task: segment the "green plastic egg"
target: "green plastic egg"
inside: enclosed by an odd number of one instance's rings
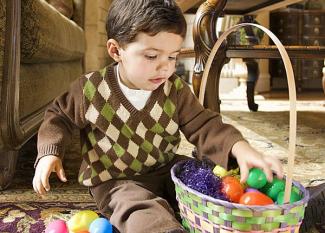
[[[295,190],[296,189],[292,189],[290,197],[290,203],[293,203],[298,201],[302,198],[301,197]],[[282,191],[278,194],[277,200],[277,204],[283,204],[284,200],[284,193],[286,192]]]
[[[273,181],[271,183],[267,183],[262,189],[261,191],[271,198],[274,201],[276,201],[279,193],[285,190],[285,182],[286,181],[282,180],[276,178],[273,178]]]
[[[253,188],[258,189],[262,188],[267,183],[267,179],[266,176],[262,170],[258,168],[253,168],[251,169],[250,169],[248,177],[247,182],[248,185]]]

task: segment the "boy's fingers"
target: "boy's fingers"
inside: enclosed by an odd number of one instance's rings
[[[272,172],[273,170],[279,179],[283,179],[283,168],[281,163],[277,158],[273,157],[266,157],[265,159],[267,164],[268,164],[270,168],[271,166]]]
[[[35,174],[33,180],[33,187],[36,193],[41,194],[42,190],[40,186],[40,169],[36,169]]]
[[[249,168],[248,168],[247,164],[243,164],[245,165],[241,165],[240,168],[240,181],[241,183],[245,183],[248,177]]]
[[[35,191],[40,195],[44,195],[46,193],[42,184],[40,180],[41,179],[37,179],[37,178],[33,180],[33,186]]]
[[[44,187],[46,191],[49,191],[50,190],[49,177],[52,169],[48,168],[49,169],[43,169],[41,173],[41,183],[43,187]]]
[[[33,183],[33,188],[36,193],[39,193],[38,189],[36,185],[36,181],[35,176],[32,183]]]
[[[283,177],[283,168],[281,163],[278,159],[274,158],[270,158],[271,160],[269,164],[271,167],[272,165],[272,169],[276,174],[279,179],[282,179]]]
[[[262,168],[265,174],[268,181],[271,182],[272,182],[273,178],[273,174],[272,171],[266,163],[265,164]]]
[[[35,185],[37,185],[38,194],[42,195],[46,194],[46,191],[41,183],[42,182],[39,182]]]
[[[67,181],[64,170],[61,163],[59,164],[58,164],[56,168],[56,172],[59,178],[62,182],[66,182]]]
[[[38,171],[36,168],[35,172],[32,183],[34,191],[38,193],[38,191],[36,185],[36,180],[38,176]]]
[[[273,178],[273,174],[271,168],[272,167],[268,165],[268,163],[263,159],[259,159],[261,160],[256,160],[254,166],[255,167],[257,167],[263,170],[265,174],[268,181],[271,182],[272,182]]]

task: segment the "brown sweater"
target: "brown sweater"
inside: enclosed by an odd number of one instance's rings
[[[45,113],[45,117],[38,134],[38,155],[36,164],[41,157],[51,154],[63,158],[65,147],[70,140],[73,127],[79,127],[81,134],[82,149],[81,154],[83,159],[79,174],[79,183],[88,186],[93,186],[110,179],[115,179],[148,173],[165,165],[172,160],[180,142],[180,131],[184,133],[185,137],[192,143],[197,146],[199,157],[207,156],[216,163],[226,166],[229,154],[234,143],[240,140],[244,140],[241,134],[235,128],[230,125],[222,123],[221,116],[217,113],[203,108],[186,83],[181,79],[174,75],[157,89],[153,91],[145,106],[142,110],[138,110],[129,102],[120,89],[113,66],[111,65],[100,71],[87,74],[72,83],[68,91],[54,100],[52,104]]]

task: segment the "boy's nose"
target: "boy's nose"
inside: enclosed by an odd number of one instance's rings
[[[165,72],[169,70],[169,62],[167,61],[161,61],[158,67],[159,72],[160,71],[164,71]]]

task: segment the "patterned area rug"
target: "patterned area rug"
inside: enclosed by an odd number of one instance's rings
[[[72,215],[81,210],[92,210],[96,211],[96,206],[86,188],[77,183],[77,175],[80,164],[78,132],[75,132],[74,139],[66,154],[64,162],[65,170],[68,182],[64,183],[60,182],[53,173],[50,178],[51,190],[48,195],[41,197],[35,194],[32,187],[32,180],[34,172],[33,166],[36,155],[36,146],[35,139],[32,139],[21,151],[17,165],[16,173],[12,184],[6,191],[0,192],[0,233],[39,233],[44,232],[49,222],[57,219],[61,219],[66,221],[70,219]]]
[[[51,177],[51,190],[49,194],[43,197],[37,196],[32,189],[33,165],[36,154],[35,140],[31,140],[21,151],[14,180],[8,190],[0,192],[0,232],[10,233],[14,232],[21,233],[33,232],[37,233],[44,232],[45,226],[54,219],[68,220],[75,212],[85,209],[97,210],[87,190],[76,182],[80,162],[78,133],[75,132],[74,139],[66,154],[64,164],[68,182],[63,184],[55,176]],[[288,114],[286,110],[288,106],[286,102],[271,102],[266,105],[266,101],[260,103],[260,111],[255,113],[249,112],[245,101],[231,101],[222,103],[222,112],[225,122],[233,124],[240,130],[253,146],[265,154],[278,156],[286,164],[288,137]],[[305,185],[315,185],[325,181],[325,113],[324,102],[310,104],[309,103],[299,103],[297,143],[297,152],[294,178]],[[178,153],[186,155],[190,155],[194,147],[184,139],[180,146]],[[308,232],[318,232],[313,228]],[[270,109],[274,112],[264,112]]]
[[[62,219],[66,221],[70,219],[72,215],[82,209],[96,210],[93,203],[81,202],[80,203],[76,202],[71,203],[67,202],[60,202],[62,201],[55,202],[34,202],[12,203],[4,203],[0,204],[0,217],[1,221],[0,226],[0,232],[3,233],[26,232],[40,233],[44,231],[47,225],[52,221],[56,219]]]

